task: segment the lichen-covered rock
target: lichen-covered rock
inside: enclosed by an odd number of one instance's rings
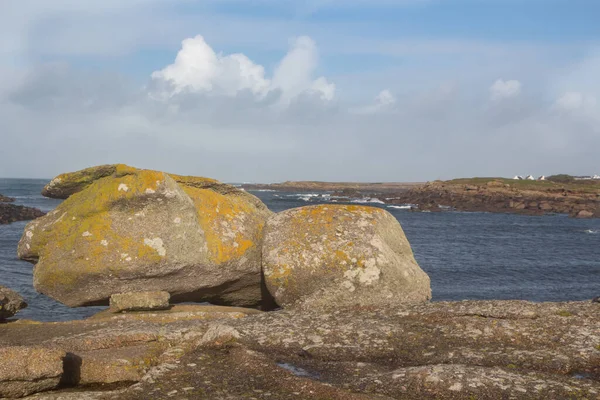
[[[350,308],[333,312],[313,309],[270,312],[214,306],[178,305],[167,311],[114,314],[107,310],[87,320],[52,323],[13,323],[0,325],[0,348],[38,345],[66,351],[62,382],[76,386],[34,397],[45,399],[85,399],[120,400],[189,398],[194,399],[408,399],[413,400],[430,399],[598,399],[600,395],[600,307],[590,302],[552,303],[535,303],[520,301],[465,301],[461,302],[433,302],[362,308]],[[99,394],[98,388],[111,390]]]
[[[104,165],[87,168],[76,172],[62,174],[56,177],[42,189],[42,195],[46,197],[58,199],[66,199],[73,194],[81,191],[97,180],[112,175],[117,174],[123,170],[127,170],[128,167],[121,165]]]
[[[27,307],[27,304],[19,294],[7,288],[0,286],[0,321],[13,316],[20,310]]]
[[[378,208],[349,205],[319,205],[288,210],[274,215],[267,222],[263,247],[263,271],[267,287],[279,305],[285,308],[299,306],[311,308],[378,305],[428,301],[431,297],[430,280],[426,273],[416,263],[411,248],[398,221],[386,211]]]
[[[255,306],[261,302],[260,246],[263,226],[271,213],[262,202],[252,195],[211,179],[181,176],[117,165],[113,174],[94,180],[83,190],[72,195],[48,215],[28,224],[18,247],[19,258],[35,263],[34,285],[37,290],[69,306],[108,304],[109,297],[116,293],[143,291],[168,291],[173,302],[190,301],[207,301],[226,305]],[[62,182],[74,174],[66,174]]]
[[[162,291],[150,292],[147,291],[143,292],[132,292],[116,294],[112,295],[110,299],[110,309],[115,312],[128,311],[141,311],[164,310],[169,308],[170,293]]]
[[[14,346],[16,347],[0,347],[0,397],[16,398],[51,389],[57,387],[63,373],[63,360],[66,355],[65,351],[40,347]]]

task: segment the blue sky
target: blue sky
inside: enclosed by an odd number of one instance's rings
[[[0,155],[0,176],[44,177],[98,163],[119,162],[234,181],[270,181],[290,179],[357,180],[424,180],[462,176],[600,172],[593,148],[600,148],[600,2],[589,0],[304,0],[103,0],[23,0],[0,3],[0,117],[4,121],[3,138],[12,151]],[[20,152],[33,152],[35,161],[21,159]]]

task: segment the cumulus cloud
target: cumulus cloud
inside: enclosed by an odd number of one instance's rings
[[[490,93],[490,97],[492,101],[499,101],[504,99],[508,99],[517,97],[521,94],[521,90],[522,84],[517,80],[511,80],[505,81],[501,79],[495,81],[493,85],[489,89]]]
[[[217,54],[201,35],[183,41],[181,49],[177,55],[174,63],[152,74],[152,78],[163,91],[167,86],[170,96],[184,92],[204,93],[212,95],[237,96],[242,92],[249,91],[259,99],[264,99],[269,92],[276,91],[280,92],[281,104],[288,105],[296,97],[306,94],[314,94],[324,101],[333,100],[335,93],[335,85],[328,82],[323,76],[316,79],[313,76],[318,64],[318,54],[316,44],[311,38],[304,36],[294,39],[288,52],[275,69],[272,79],[265,77],[265,67],[255,63],[242,53],[226,55]]]
[[[239,91],[248,90],[258,95],[263,95],[270,89],[270,82],[265,77],[264,67],[256,64],[243,54],[235,54],[224,56],[216,53],[206,42],[200,34],[193,38],[185,39],[182,43],[182,48],[178,53],[174,63],[159,71],[152,73],[152,79],[166,81],[172,85],[173,93],[179,93],[185,90],[197,92],[209,92],[231,96],[235,96]]]

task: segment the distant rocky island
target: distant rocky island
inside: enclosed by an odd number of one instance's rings
[[[95,399],[332,399],[336,400],[399,399],[597,399],[600,394],[600,304],[593,301],[537,304],[523,301],[431,302],[430,277],[419,267],[398,219],[382,208],[351,204],[324,204],[272,212],[254,195],[209,178],[183,176],[120,165],[94,167],[56,177],[44,189],[44,195],[66,199],[54,211],[27,224],[16,251],[21,259],[35,264],[33,283],[36,290],[71,307],[105,305],[110,307],[86,320],[44,323],[13,318],[28,300],[0,285],[0,397],[62,400]]]
[[[557,213],[580,218],[600,218],[600,180],[576,180],[562,174],[554,180],[552,176],[542,181],[520,180],[501,178],[473,178],[423,183],[337,183],[315,182],[287,182],[279,184],[255,185],[242,185],[247,190],[260,190],[333,191],[333,195],[355,198],[368,197],[377,198],[386,204],[399,205],[410,205],[413,210],[439,212],[447,210],[476,211],[541,215]]]
[[[19,221],[30,220],[43,216],[45,213],[37,209],[29,207],[22,206],[11,204],[15,199],[8,197],[4,196],[0,193],[0,224],[8,224]]]

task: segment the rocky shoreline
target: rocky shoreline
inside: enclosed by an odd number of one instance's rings
[[[8,224],[19,221],[33,220],[42,216],[46,214],[38,209],[18,205],[10,204],[16,200],[10,197],[6,197],[0,194],[0,224]]]
[[[418,265],[398,220],[381,208],[352,205],[323,204],[272,213],[255,196],[208,178],[188,177],[112,164],[58,176],[44,190],[45,195],[66,199],[56,210],[28,224],[18,247],[19,258],[35,263],[34,284],[36,290],[72,307],[105,304],[111,307],[85,320],[45,323],[14,319],[15,313],[28,305],[18,294],[0,286],[0,397],[43,399],[341,399],[594,399],[600,397],[600,302],[539,303],[508,301],[431,302],[430,278]]]
[[[538,304],[518,301],[468,301],[360,309],[343,308],[333,312],[321,312],[317,310],[268,312],[211,306],[174,306],[171,310],[120,314],[104,313],[88,320],[44,324],[22,321],[0,325],[0,387],[7,388],[7,375],[22,388],[37,391],[45,383],[47,392],[31,397],[37,399],[261,399],[555,399],[597,399],[600,395],[600,305],[588,302]]]
[[[411,183],[368,184],[362,183],[335,183],[331,184],[320,182],[308,184],[304,182],[286,182],[281,184],[243,185],[248,190],[278,190],[306,192],[311,191],[332,191],[332,196],[354,199],[375,198],[386,204],[395,205],[409,205],[412,211],[440,212],[452,210],[476,212],[511,213],[530,215],[567,214],[572,217],[583,218],[600,218],[600,184],[592,182],[586,184],[578,183],[565,183],[545,181],[519,181],[496,178],[476,178],[447,181],[436,181],[423,184]]]
[[[391,204],[416,204],[418,209],[435,212],[450,209],[462,211],[473,211],[507,213],[515,213],[529,215],[564,214],[579,218],[600,218],[600,185],[580,188],[572,187],[568,185],[547,183],[538,184],[532,183],[526,186],[513,184],[507,180],[490,179],[476,182],[462,181],[434,182],[402,192],[395,193],[386,203]]]

